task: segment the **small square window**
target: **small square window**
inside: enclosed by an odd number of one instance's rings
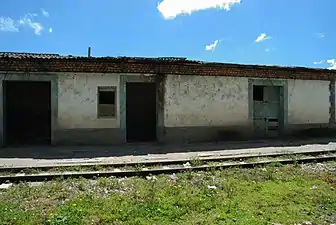
[[[116,88],[114,87],[98,87],[98,117],[101,118],[112,118],[116,116]]]

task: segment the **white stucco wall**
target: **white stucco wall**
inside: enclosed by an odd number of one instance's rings
[[[329,123],[329,81],[305,80],[288,80],[288,124],[304,124],[325,123]]]
[[[165,126],[170,127],[201,126],[231,126],[248,125],[248,78],[231,77],[199,76],[167,76],[165,87],[165,108],[164,112],[165,120]]]
[[[164,120],[167,127],[210,126],[237,126],[249,124],[248,111],[248,78],[236,77],[196,76],[178,76],[170,75],[166,77],[165,90]],[[120,110],[119,101],[117,101],[117,111],[116,118],[102,119],[97,119],[97,86],[115,86],[117,89],[117,99],[119,99],[119,74],[77,74],[65,73],[59,74],[58,89],[58,129],[86,128],[116,128],[120,127]],[[297,124],[328,123],[329,119],[329,81],[320,81],[288,80],[288,124]]]
[[[61,129],[88,128],[118,128],[120,125],[119,114],[119,101],[117,101],[117,109],[116,118],[97,118],[97,92],[98,86],[114,86],[117,88],[116,95],[119,100],[119,75],[115,74],[78,74],[80,73],[72,74],[68,73],[66,74],[60,74],[58,84],[58,128]]]

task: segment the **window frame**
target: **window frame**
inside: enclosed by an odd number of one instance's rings
[[[253,85],[252,90],[252,95],[253,101],[264,102],[265,100],[265,87],[267,86],[261,85]],[[262,91],[262,92],[258,94],[263,94],[259,96],[259,95],[257,96],[255,92],[258,88],[260,92],[261,89]],[[256,98],[257,97],[262,97],[262,99]]]
[[[117,87],[115,86],[98,86],[97,89],[97,118],[100,119],[112,119],[117,117]],[[102,92],[114,92],[114,102],[114,106],[113,115],[101,115],[101,105],[113,105],[113,104],[100,104],[99,100],[101,91]]]

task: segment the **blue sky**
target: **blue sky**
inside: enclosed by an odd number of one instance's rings
[[[87,47],[91,46],[93,56],[140,56],[157,57],[170,56],[209,61],[230,62],[252,64],[266,64],[289,65],[329,68],[336,68],[336,30],[334,25],[336,20],[336,0],[174,0],[59,0],[55,1],[47,0],[2,0],[0,10],[0,51],[55,53],[67,55],[86,55]]]

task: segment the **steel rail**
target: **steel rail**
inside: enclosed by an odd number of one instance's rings
[[[296,159],[285,159],[263,160],[255,162],[234,162],[220,163],[216,165],[207,165],[184,167],[186,166],[181,166],[170,168],[154,168],[146,170],[133,170],[135,169],[120,171],[93,171],[71,172],[56,172],[50,173],[28,174],[6,175],[0,175],[0,183],[16,183],[23,182],[46,181],[51,180],[59,178],[63,179],[72,178],[87,178],[110,177],[130,177],[137,176],[142,177],[150,175],[167,174],[178,173],[188,171],[206,171],[214,169],[221,169],[233,167],[251,167],[260,166],[272,163],[290,164],[296,162],[296,163],[330,161],[336,159],[336,154],[321,156],[309,156]]]
[[[18,173],[28,169],[33,169],[41,171],[46,171],[59,168],[64,169],[76,167],[84,168],[97,167],[105,168],[108,167],[118,168],[139,166],[140,165],[146,167],[158,165],[163,165],[182,164],[193,161],[193,160],[197,160],[203,163],[230,160],[241,160],[254,158],[271,157],[276,157],[296,155],[318,155],[325,154],[336,153],[336,149],[332,150],[317,150],[313,151],[309,150],[305,151],[278,152],[264,153],[251,153],[253,154],[246,153],[236,154],[232,154],[213,156],[199,156],[195,158],[183,159],[172,159],[146,160],[134,162],[92,162],[86,163],[80,162],[76,162],[69,164],[40,165],[24,166],[8,166],[0,167],[0,173],[8,172],[11,173]]]

